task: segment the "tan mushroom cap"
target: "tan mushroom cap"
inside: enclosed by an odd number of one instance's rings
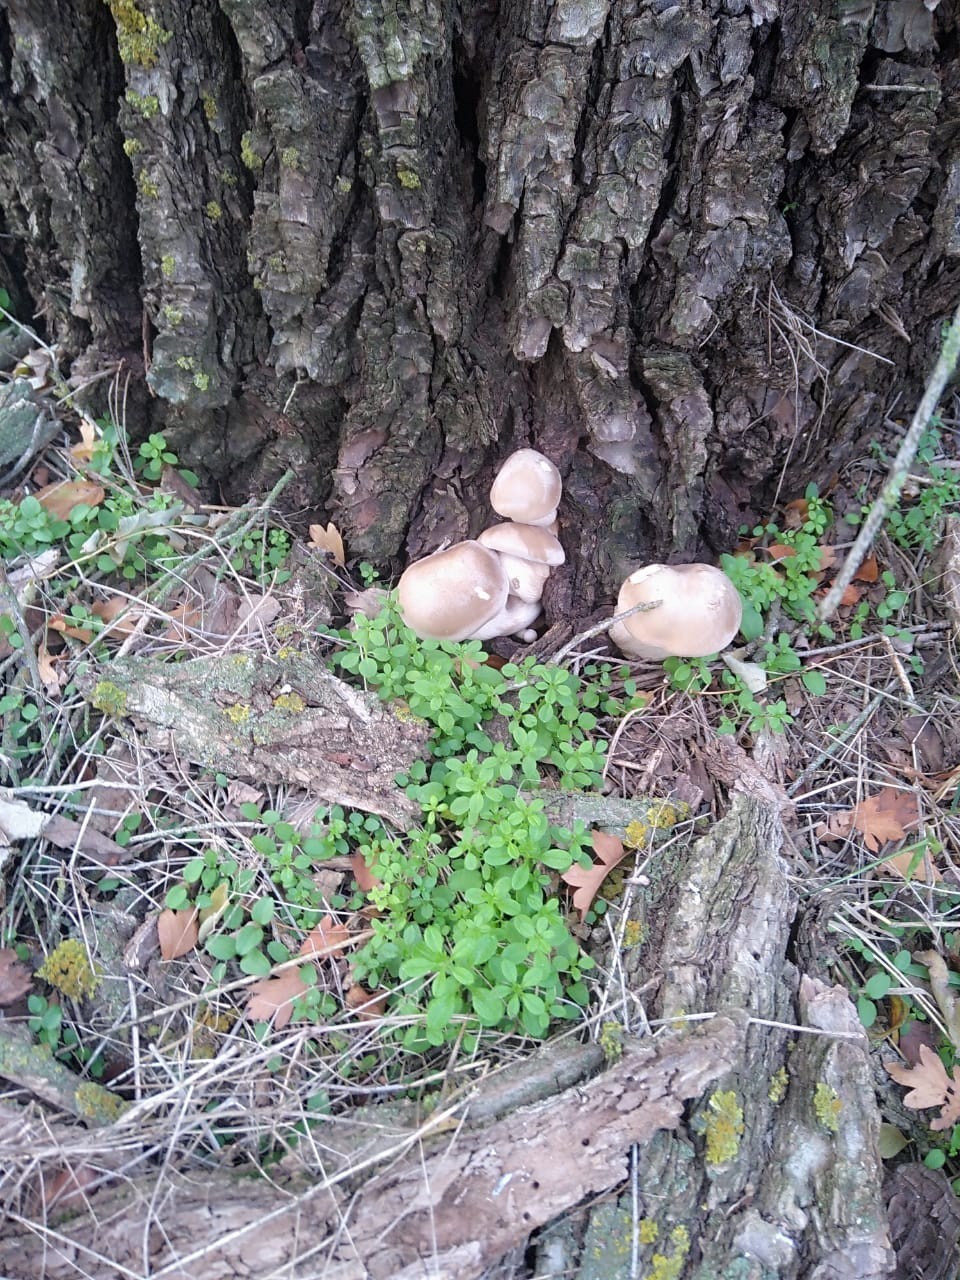
[[[502,611],[508,596],[507,576],[497,553],[473,541],[464,541],[415,562],[407,568],[401,577],[397,589],[399,607],[406,625],[420,637],[456,641],[472,637],[476,631]]]
[[[477,541],[498,553],[508,578],[510,594],[529,602],[540,600],[550,569],[564,563],[565,554],[559,540],[544,527],[508,522],[491,527],[480,534]]]
[[[639,613],[611,627],[608,633],[612,642],[627,656],[650,659],[670,657],[702,657],[718,652],[730,643],[739,629],[742,616],[742,601],[731,580],[716,566],[701,564],[667,566],[654,564],[637,570],[626,579],[618,595],[617,612],[622,612],[638,604],[661,600],[661,604],[650,611]]]
[[[562,490],[560,473],[554,464],[539,451],[526,448],[512,453],[504,462],[493,483],[490,494],[491,507],[500,515],[526,524],[549,525],[555,517]]]

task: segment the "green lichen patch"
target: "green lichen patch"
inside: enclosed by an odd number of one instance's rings
[[[171,255],[165,255],[161,258],[160,265],[161,274],[167,279],[173,276],[175,268],[175,258]]]
[[[159,97],[152,95],[142,95],[128,88],[125,95],[125,100],[130,107],[145,119],[149,120],[155,117],[160,111]]]
[[[213,221],[219,221],[222,216],[222,208],[218,202],[212,200],[207,202],[205,209],[207,216]]]
[[[770,1101],[776,1104],[781,1103],[786,1095],[789,1079],[788,1073],[785,1067],[782,1066],[771,1076],[768,1094]]]
[[[118,49],[121,60],[128,64],[133,63],[148,69],[156,66],[160,48],[171,39],[172,33],[159,25],[154,19],[143,14],[131,0],[107,0],[116,26]]]
[[[115,684],[106,680],[100,680],[94,688],[91,698],[92,705],[104,714],[117,717],[125,715],[127,701],[126,693]]]
[[[277,710],[290,712],[295,714],[303,712],[306,705],[302,697],[293,691],[279,695],[275,700],[273,704]]]

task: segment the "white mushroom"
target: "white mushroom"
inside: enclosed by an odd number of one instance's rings
[[[540,614],[541,608],[539,599],[531,603],[509,594],[503,608],[498,614],[472,633],[469,638],[480,640],[488,640],[497,637],[518,634],[525,640],[532,640],[536,635],[527,631]]]
[[[515,452],[506,459],[496,477],[490,492],[490,501],[494,511],[509,519],[528,524],[547,526],[555,519],[562,489],[560,473],[554,464],[538,451],[526,448]]]
[[[703,563],[669,566],[654,564],[637,570],[626,579],[618,595],[617,612],[622,612],[638,604],[661,601],[656,608],[640,613],[612,626],[608,633],[612,642],[627,656],[650,659],[661,659],[669,656],[700,657],[717,653],[732,641],[740,626],[742,611],[740,596],[731,580],[718,568]]]
[[[465,541],[416,561],[404,571],[397,588],[399,608],[406,624],[420,637],[457,641],[473,637],[476,631],[501,613],[507,601],[508,591],[507,577],[497,553],[473,541]]]
[[[557,538],[546,529],[533,525],[509,522],[490,527],[478,536],[479,543],[496,551],[499,555],[508,579],[510,594],[530,603],[541,600],[545,583],[551,568],[564,564],[565,554]]]

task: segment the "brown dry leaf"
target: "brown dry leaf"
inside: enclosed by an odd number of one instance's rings
[[[863,834],[865,846],[876,853],[885,841],[903,839],[909,828],[916,826],[919,820],[916,797],[912,793],[885,786],[878,792],[868,796],[852,809],[852,825]]]
[[[293,966],[279,973],[260,980],[250,986],[246,1009],[248,1016],[256,1020],[274,1019],[274,1028],[278,1030],[289,1024],[293,1010],[293,1002],[308,990],[308,984],[300,977],[300,967]]]
[[[342,567],[345,565],[345,550],[342,536],[335,526],[331,521],[324,530],[323,525],[315,524],[309,526],[310,540],[307,545],[312,548],[318,549],[330,554],[336,564]]]
[[[162,958],[167,961],[181,957],[194,948],[198,942],[199,928],[198,912],[195,907],[178,910],[168,909],[161,911],[157,921],[159,942]]]
[[[880,571],[878,563],[875,555],[870,554],[863,562],[857,571],[854,576],[855,580],[871,583],[878,581]]]
[[[917,1110],[935,1107],[942,1107],[941,1115],[930,1123],[931,1130],[938,1131],[949,1128],[960,1120],[960,1065],[954,1065],[952,1076],[948,1076],[945,1067],[937,1054],[925,1045],[920,1045],[920,1065],[911,1068],[895,1063],[885,1063],[886,1071],[897,1083],[910,1090],[904,1097],[903,1102],[907,1107]]]
[[[378,587],[370,587],[363,590],[347,592],[344,596],[344,605],[353,613],[359,612],[370,618],[376,618],[382,611],[388,594],[385,589]]]
[[[46,486],[34,495],[36,499],[48,514],[54,519],[67,520],[75,507],[82,504],[95,507],[105,500],[105,490],[98,484],[84,480],[69,480],[59,482]]]
[[[820,553],[820,562],[819,567],[821,571],[833,568],[837,562],[838,556],[837,550],[834,546],[828,545],[820,545],[818,549]]]
[[[931,860],[929,853],[921,853],[916,847],[889,856],[883,859],[882,864],[883,870],[893,872],[907,881],[917,881],[928,884],[939,882],[943,879],[942,873]]]
[[[309,958],[335,955],[343,950],[351,941],[350,933],[345,925],[337,923],[327,914],[307,935],[297,954]]]
[[[29,991],[32,985],[32,975],[29,969],[20,962],[15,950],[11,948],[0,948],[0,1006],[6,1006],[19,999]]]
[[[347,1008],[359,1010],[361,1019],[368,1020],[374,1020],[385,1015],[388,992],[371,993],[361,985],[355,983],[348,988],[344,997],[344,1002]]]
[[[97,601],[91,608],[91,613],[105,623],[107,628],[100,638],[118,640],[128,638],[149,615],[147,611],[124,597],[117,595],[103,601]]]
[[[367,866],[360,852],[355,852],[350,859],[350,864],[353,875],[361,892],[367,893],[381,882]]]
[[[81,1163],[74,1167],[69,1167],[57,1173],[43,1172],[39,1180],[39,1197],[46,1212],[55,1206],[59,1212],[69,1207],[77,1208],[89,1203],[84,1190],[98,1180],[98,1173],[91,1167]]]
[[[861,591],[855,584],[851,583],[844,590],[838,603],[842,606],[851,606],[857,604],[861,597]]]
[[[633,851],[625,847],[619,838],[600,831],[593,831],[592,836],[593,849],[599,860],[589,869],[576,864],[562,875],[561,879],[576,890],[573,896],[573,906],[579,910],[582,922],[599,890],[601,883],[613,868],[626,856]]]
[[[58,614],[48,619],[47,626],[51,630],[78,640],[82,643],[87,644],[91,643],[93,639],[93,631],[88,628],[73,625],[64,615]]]
[[[264,792],[240,780],[233,779],[228,782],[226,794],[227,803],[238,806],[244,803],[259,803],[263,798]]]
[[[45,645],[41,643],[37,651],[37,669],[48,695],[54,697],[59,694],[60,683],[58,674],[48,651]]]
[[[956,1051],[960,1051],[960,1004],[950,984],[950,974],[944,959],[937,951],[927,950],[916,955],[916,960],[927,966],[931,990],[941,1011],[948,1036]]]
[[[769,544],[766,549],[767,553],[774,562],[793,557],[796,555],[796,549],[789,544]]]
[[[784,527],[788,529],[800,529],[805,522],[809,509],[809,504],[807,498],[798,498],[785,504],[783,509],[784,515]]]
[[[77,463],[89,463],[98,441],[93,423],[81,417],[80,426],[81,440],[70,447],[69,454]]]

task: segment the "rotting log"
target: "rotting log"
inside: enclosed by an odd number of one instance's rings
[[[246,1267],[263,1277],[283,1271],[335,1280],[477,1277],[541,1225],[539,1275],[556,1255],[557,1224],[586,1199],[622,1187],[634,1149],[635,1185],[618,1203],[610,1200],[584,1238],[568,1230],[564,1270],[585,1280],[621,1280],[628,1275],[634,1240],[644,1275],[658,1254],[674,1263],[677,1278],[756,1277],[761,1280],[878,1280],[893,1270],[876,1142],[879,1123],[866,1041],[846,993],[797,973],[786,955],[796,903],[781,857],[782,833],[777,806],[739,794],[729,814],[680,858],[670,849],[650,869],[647,942],[620,958],[628,1026],[642,1030],[645,1018],[669,1019],[658,1034],[626,1039],[622,1058],[572,1087],[565,1076],[542,1102],[479,1113],[483,1094],[439,1110],[418,1129],[396,1131],[392,1163],[366,1167],[308,1168],[288,1186],[211,1171],[166,1172],[159,1192],[138,1181],[95,1195],[91,1212],[43,1227],[10,1220],[0,1247],[0,1273],[13,1279],[94,1273],[100,1276],[231,1276]],[[543,1085],[542,1059],[534,1058],[529,1068]]]

